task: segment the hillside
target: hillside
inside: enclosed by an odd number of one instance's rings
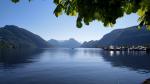
[[[111,32],[105,35],[104,36],[101,40],[100,39],[97,46],[108,46],[113,45],[120,46],[124,46],[128,45],[126,46],[137,45],[145,45],[150,44],[150,37],[149,39],[150,35],[150,31],[146,29],[146,27],[141,28],[140,30],[136,28],[138,27],[136,26],[132,26],[134,27],[131,27],[123,29],[118,29]]]
[[[80,47],[81,44],[77,41],[76,40],[71,38],[72,39],[66,40],[61,40],[63,41],[52,39],[47,42],[53,46],[53,47],[62,48],[75,48]]]
[[[114,30],[111,32],[103,36],[103,38],[99,40],[95,41],[84,42],[81,46],[81,47],[88,48],[94,48],[108,46],[112,45],[117,46],[131,46],[136,45],[134,46],[139,45],[149,45],[150,43],[150,31],[145,28],[147,27],[143,27],[139,30],[138,28],[137,30],[137,26],[131,26],[133,27],[118,29]]]
[[[89,41],[85,41],[81,46],[83,48],[96,48],[98,43],[98,40],[95,41],[93,40]]]
[[[50,45],[44,40],[39,36],[35,34],[33,34],[33,33],[22,28],[16,27],[18,26],[11,25],[7,25],[5,26],[0,28],[0,48],[43,48],[50,47]]]

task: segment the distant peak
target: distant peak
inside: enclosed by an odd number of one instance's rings
[[[18,26],[12,25],[5,25],[4,28],[20,28]]]
[[[76,40],[74,38],[70,38],[69,40]]]

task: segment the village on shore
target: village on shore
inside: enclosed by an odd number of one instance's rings
[[[103,50],[112,51],[150,51],[150,47],[148,46],[144,46],[140,45],[136,46],[116,46],[110,45],[112,46],[102,47]]]

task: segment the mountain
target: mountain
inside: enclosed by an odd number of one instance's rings
[[[50,45],[44,40],[39,36],[35,34],[33,34],[33,33],[22,28],[16,27],[18,26],[11,25],[7,25],[5,26],[0,28],[0,47],[3,48],[43,48],[50,47]]]
[[[83,48],[96,48],[98,43],[98,40],[94,40],[96,41],[92,40],[87,42],[86,40],[81,46]]]
[[[59,41],[54,39],[50,39],[49,41],[48,39],[48,43],[52,45],[54,47],[59,47],[60,46],[60,42]]]
[[[134,26],[132,27],[127,28],[123,29],[118,29],[111,32],[103,36],[104,37],[100,40],[99,41],[97,45],[98,46],[100,47],[105,46],[115,45],[116,46],[127,46],[125,45],[129,46],[136,45],[134,46],[139,45],[149,45],[150,43],[150,31],[146,29],[146,28],[145,26],[140,29],[141,30],[137,29],[137,26]]]
[[[136,45],[134,46],[139,45],[150,45],[150,31],[146,29],[146,27],[144,26],[140,29],[136,28],[139,26],[133,26],[131,27],[120,29],[113,30],[113,31],[103,36],[103,38],[99,40],[94,41],[92,40],[88,42],[84,42],[81,46],[81,47],[86,48],[94,48],[108,46],[114,45],[115,46],[131,46]]]
[[[60,41],[58,40],[52,39],[47,42],[53,46],[53,47],[66,48],[75,48],[80,47],[81,44],[77,41],[76,40],[71,38],[72,39]]]

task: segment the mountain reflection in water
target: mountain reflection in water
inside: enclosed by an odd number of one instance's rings
[[[148,53],[144,52],[118,52],[120,51],[114,52],[104,51],[100,49],[92,48],[91,49],[85,48],[70,49],[64,48],[59,49],[55,48],[52,48],[48,49],[18,49],[14,50],[8,49],[4,49],[0,50],[0,84],[18,84],[18,80],[20,84],[141,84],[145,79],[150,78],[150,56]]]
[[[137,71],[139,72],[148,73],[150,72],[150,54],[145,52],[146,51],[129,51],[131,52],[125,51],[102,51],[101,54],[103,56],[104,60],[110,62],[112,66],[117,67],[122,67]]]
[[[9,69],[11,69],[19,67],[23,67],[23,65],[27,63],[31,63],[35,61],[31,59],[34,59],[34,57],[38,58],[35,56],[41,53],[42,53],[43,50],[41,49],[0,49],[0,63],[1,67],[0,68]]]

